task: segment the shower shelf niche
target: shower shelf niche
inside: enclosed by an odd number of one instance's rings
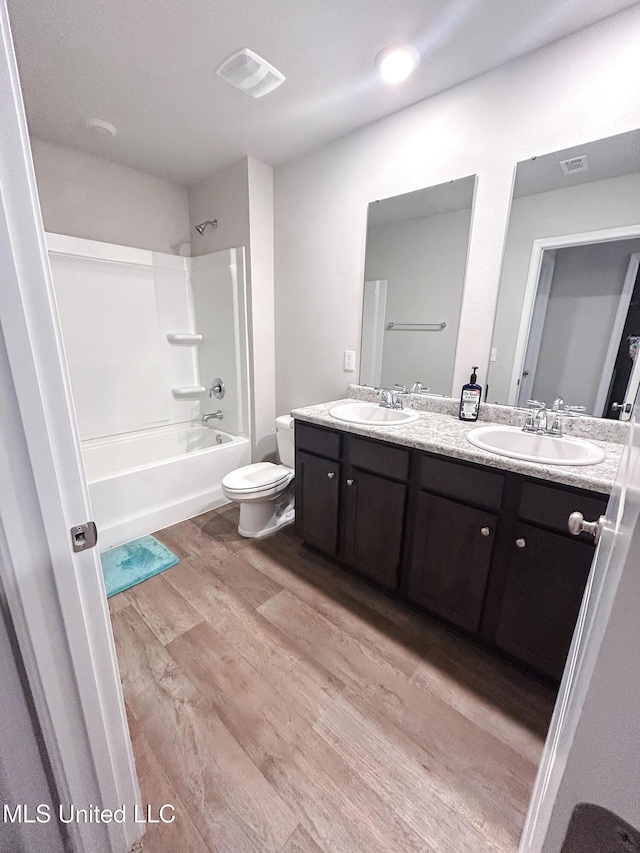
[[[180,399],[195,399],[200,397],[205,394],[207,389],[203,386],[198,385],[196,386],[176,386],[171,389],[173,396]]]
[[[198,333],[174,332],[169,332],[165,335],[170,344],[181,345],[198,345],[203,339],[203,335]]]

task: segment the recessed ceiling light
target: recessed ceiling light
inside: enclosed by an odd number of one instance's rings
[[[420,56],[416,48],[410,45],[392,45],[382,50],[377,56],[376,61],[381,77],[385,82],[393,84],[398,83],[407,78],[415,69],[419,63]]]
[[[91,118],[83,120],[83,126],[93,134],[100,137],[107,138],[112,138],[116,136],[118,132],[117,128],[108,122],[97,118]]]

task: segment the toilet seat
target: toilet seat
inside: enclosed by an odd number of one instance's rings
[[[270,491],[288,483],[293,476],[293,471],[285,466],[269,462],[261,462],[244,466],[229,473],[222,479],[222,486],[225,491],[231,494],[248,496]]]

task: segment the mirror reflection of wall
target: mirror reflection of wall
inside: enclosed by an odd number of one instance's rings
[[[476,177],[471,176],[399,196],[374,202],[369,205],[365,263],[365,275],[360,382],[367,385],[390,387],[421,382],[434,393],[449,395],[452,389],[453,368],[470,230],[472,208]]]
[[[518,163],[505,250],[488,377],[488,400],[513,405],[525,405],[529,398],[551,403],[559,395],[569,404],[582,405],[594,416],[618,417],[623,400],[634,396],[640,373],[633,370],[635,363],[629,341],[636,333],[638,254],[640,250],[640,131],[634,131]]]

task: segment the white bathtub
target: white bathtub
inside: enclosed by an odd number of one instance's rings
[[[250,463],[250,446],[247,438],[232,436],[207,426],[188,426],[182,425],[158,428],[105,439],[96,439],[83,442],[82,449],[94,517],[99,533],[99,549],[103,551],[227,503],[221,489],[221,480],[229,471]]]

